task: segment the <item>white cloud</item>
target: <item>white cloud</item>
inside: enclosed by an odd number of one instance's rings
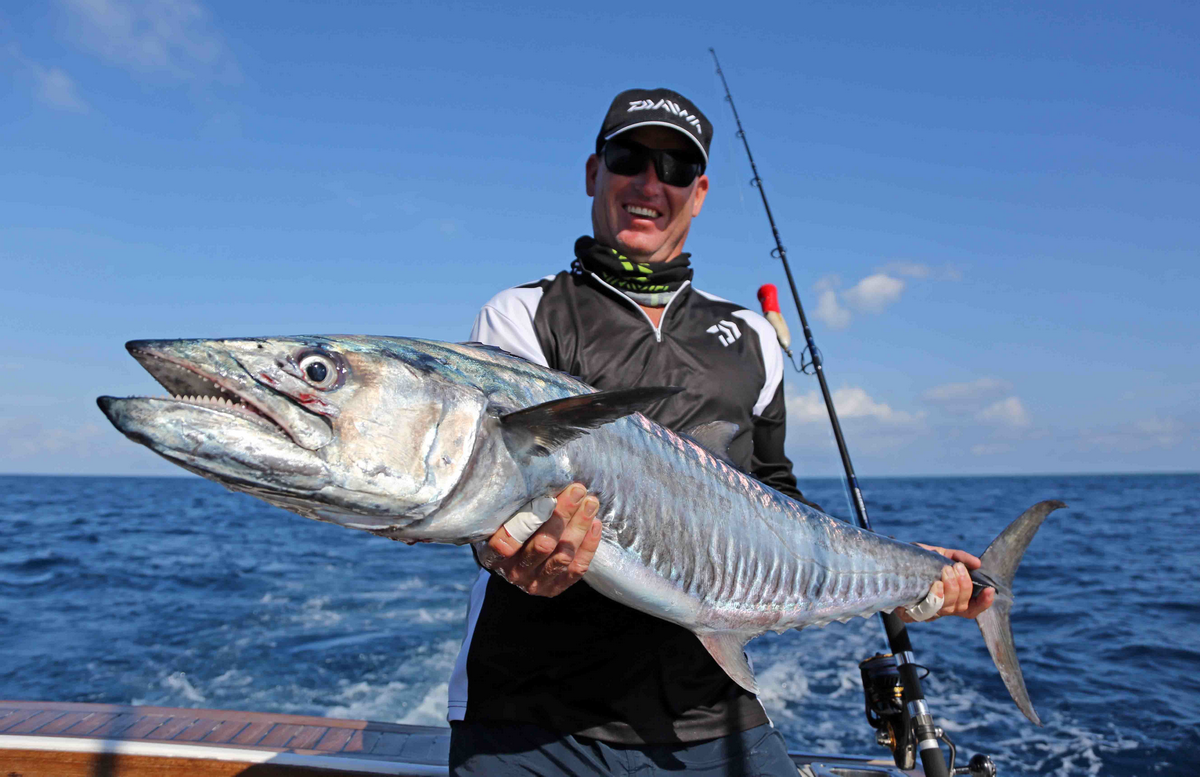
[[[842,329],[849,325],[851,318],[851,313],[839,304],[836,291],[828,289],[819,292],[818,304],[813,316],[835,329]]]
[[[884,423],[896,425],[909,424],[917,420],[919,416],[891,408],[888,404],[876,401],[861,387],[844,387],[833,391],[833,401],[839,418],[845,420],[849,419],[868,418]],[[811,423],[828,421],[828,417],[823,399],[817,390],[803,395],[795,395],[787,398],[786,402],[790,417],[801,423]]]
[[[74,82],[66,72],[57,67],[45,68],[35,64],[32,69],[36,82],[38,100],[51,107],[72,112],[83,113],[87,112],[88,106],[79,95]]]
[[[888,263],[880,268],[881,272],[912,278],[944,280],[956,281],[961,279],[961,272],[951,265],[946,264],[936,268],[923,263],[900,260]]]
[[[898,261],[887,264],[881,271],[903,276],[917,278],[925,278],[930,276],[932,272],[932,268],[927,265],[921,263],[904,261]]]
[[[1019,398],[1014,396],[993,403],[982,410],[977,416],[979,420],[1017,428],[1027,427],[1032,423],[1028,412]]]
[[[211,28],[207,10],[194,0],[58,0],[69,12],[72,24],[82,42],[110,62],[144,75],[166,76],[181,81],[191,81],[215,79],[232,80],[238,76],[231,54],[217,33]]]
[[[968,382],[943,384],[929,389],[922,394],[922,398],[930,401],[947,404],[959,404],[981,402],[996,395],[1005,393],[1011,390],[1012,386],[1009,382],[991,377],[985,377],[974,381]]]
[[[828,419],[823,400],[817,391],[812,391],[806,394],[787,397],[786,404],[789,418],[802,423],[815,423]]]
[[[905,282],[884,273],[876,273],[864,278],[848,290],[839,293],[840,279],[835,275],[828,275],[820,279],[815,286],[818,296],[818,303],[813,316],[835,329],[845,328],[851,323],[852,315],[846,305],[863,312],[879,314],[899,299],[905,287]]]
[[[843,298],[852,306],[860,310],[873,313],[880,313],[899,299],[905,287],[905,282],[884,273],[877,273],[864,278],[857,284],[843,294]]]
[[[45,105],[56,109],[85,114],[88,110],[87,104],[79,94],[74,80],[62,68],[45,66],[24,56],[15,44],[9,44],[6,48],[7,52],[23,66],[33,79],[36,98]]]

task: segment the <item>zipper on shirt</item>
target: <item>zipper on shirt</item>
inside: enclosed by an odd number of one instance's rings
[[[631,304],[643,317],[650,326],[654,332],[657,344],[662,342],[661,323],[665,322],[670,307],[683,289],[690,285],[690,280],[684,281],[664,307],[659,326],[655,325],[643,308],[636,302],[619,289],[606,282],[595,273],[589,271],[590,275],[602,285],[614,292]]]

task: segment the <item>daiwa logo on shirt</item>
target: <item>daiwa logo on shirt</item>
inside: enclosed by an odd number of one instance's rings
[[[681,117],[689,124],[694,126],[698,135],[702,135],[702,129],[699,119],[672,101],[661,99],[656,102],[648,99],[631,101],[627,112],[662,109]]]
[[[722,320],[718,323],[706,329],[706,333],[717,334],[722,345],[726,347],[740,338],[741,334],[740,330],[735,323],[727,320]]]

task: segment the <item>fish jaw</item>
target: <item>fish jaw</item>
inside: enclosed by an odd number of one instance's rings
[[[97,400],[101,409],[119,431],[163,457],[189,470],[234,487],[244,485],[292,495],[312,495],[330,484],[330,475],[325,463],[314,453],[298,446],[278,428],[233,408],[177,400],[141,397],[102,397]]]
[[[279,350],[270,341],[259,339],[233,340],[142,340],[126,343],[127,350],[159,383],[176,397],[191,396],[203,399],[225,399],[241,403],[276,426],[299,446],[308,450],[317,450],[330,442],[332,435],[331,425],[318,414],[304,409],[294,400],[275,389],[283,374],[277,356],[273,359],[277,366],[271,371],[258,370],[258,376],[243,364],[257,351],[277,354]]]

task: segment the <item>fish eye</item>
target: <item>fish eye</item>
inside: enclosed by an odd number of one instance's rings
[[[327,354],[321,353],[309,353],[301,358],[298,365],[306,380],[317,389],[327,390],[338,387],[342,373],[337,362]]]

